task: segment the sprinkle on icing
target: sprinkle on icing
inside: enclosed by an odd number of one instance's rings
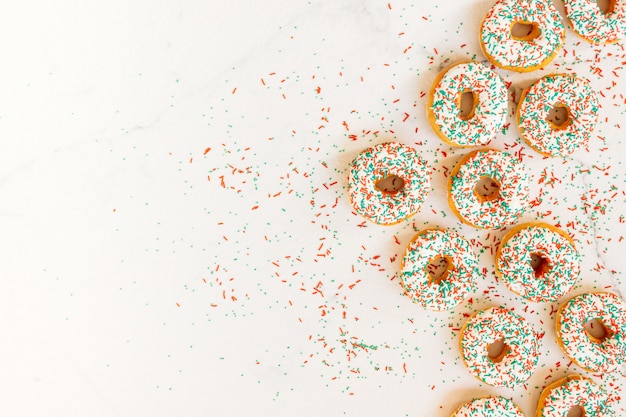
[[[537,336],[529,322],[522,317],[503,307],[495,307],[480,311],[470,318],[462,331],[461,338],[462,355],[470,373],[491,386],[512,388],[527,381],[530,377],[538,361],[539,349],[539,342]],[[499,340],[503,340],[505,345],[511,350],[497,363],[488,357],[487,346]]]
[[[385,225],[394,224],[418,212],[427,196],[430,188],[430,175],[428,165],[414,149],[396,142],[390,142],[377,145],[364,151],[355,158],[350,168],[348,183],[348,191],[354,208],[356,212],[376,223]],[[404,180],[404,187],[395,193],[384,192],[376,188],[376,182],[393,175],[400,177]]]
[[[542,223],[519,226],[504,237],[497,253],[496,264],[496,271],[504,283],[514,292],[531,301],[540,302],[555,301],[569,291],[575,283],[580,273],[581,258],[573,244],[565,236],[565,232],[559,230],[552,226]],[[531,254],[538,254],[548,262],[548,270],[541,275],[537,277],[531,263]]]
[[[504,123],[507,111],[508,99],[506,88],[500,76],[480,63],[474,62],[467,62],[454,65],[446,70],[444,74],[433,89],[432,101],[428,108],[435,121],[435,129],[451,143],[460,146],[477,146],[486,144],[493,139]],[[474,116],[466,120],[460,117],[460,93],[471,92],[476,94]]]
[[[554,74],[545,76],[529,87],[518,107],[518,123],[521,134],[528,144],[544,155],[551,156],[566,156],[587,145],[598,119],[599,104],[596,94],[587,81],[570,74]],[[557,105],[568,107],[570,123],[564,127],[560,126],[556,128],[547,118],[551,109]]]
[[[563,44],[565,36],[565,29],[558,12],[549,0],[498,0],[485,16],[480,31],[481,45],[488,59],[500,67],[516,71],[524,71],[524,69],[544,66],[554,57]],[[517,22],[539,25],[540,33],[538,37],[529,41],[514,39],[511,35],[511,25]]]
[[[453,171],[449,180],[449,196],[452,207],[465,222],[477,228],[496,228],[514,223],[527,208],[529,199],[529,178],[522,164],[510,154],[495,150],[483,150],[473,152],[463,159]],[[500,184],[499,195],[497,199],[481,201],[475,192],[475,186],[484,177],[494,178]]]
[[[626,303],[616,295],[611,293],[586,293],[573,298],[565,303],[559,308],[557,316],[557,335],[564,352],[580,366],[592,372],[612,372],[626,362]],[[586,322],[598,318],[612,334],[604,339],[600,344],[590,340],[584,328]]]
[[[476,290],[476,280],[479,273],[478,268],[478,261],[468,241],[453,231],[447,230],[429,229],[418,234],[410,243],[407,248],[403,259],[401,276],[405,290],[412,300],[426,308],[437,311],[451,309],[464,300],[468,295]],[[445,279],[438,283],[432,282],[428,270],[429,263],[438,255],[450,259],[451,266]]]
[[[517,405],[510,399],[499,396],[492,396],[490,397],[478,398],[462,404],[451,417],[524,417],[524,415]]]
[[[560,417],[567,416],[570,409],[575,406],[582,407],[585,417],[610,417],[615,415],[613,409],[609,403],[608,393],[591,380],[578,375],[571,375],[547,387],[541,395],[541,399],[538,405],[538,411],[537,415],[540,417]]]
[[[626,32],[626,0],[615,0],[613,10],[609,13],[604,13],[600,10],[597,0],[565,0],[565,10],[574,31],[582,37],[590,42],[600,44],[617,42],[623,37]]]

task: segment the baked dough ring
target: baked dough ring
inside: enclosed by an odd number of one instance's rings
[[[429,120],[434,130],[443,141],[452,146],[468,147],[485,145],[494,138],[505,122],[508,108],[508,94],[504,83],[500,76],[485,66],[477,62],[461,62],[444,69],[437,77],[430,92],[427,108]],[[462,93],[473,93],[473,107],[466,118],[461,116],[461,97]]]
[[[543,77],[522,92],[516,114],[518,127],[523,138],[531,147],[544,156],[566,156],[587,145],[598,120],[599,103],[595,92],[587,81],[570,74],[552,74]],[[565,108],[568,116],[562,124],[557,125],[547,119],[550,110],[555,107]]]
[[[453,308],[464,300],[468,295],[476,290],[476,282],[479,274],[477,257],[472,250],[471,246],[467,240],[452,230],[428,229],[417,234],[409,244],[405,252],[402,263],[401,274],[402,281],[406,292],[414,302],[421,304],[425,308],[436,311],[447,310]],[[446,259],[448,268],[439,280],[433,280],[428,270],[430,264],[435,258]]]
[[[495,270],[500,280],[504,282],[511,291],[531,301],[538,302],[551,302],[555,301],[568,292],[577,281],[581,267],[581,258],[571,237],[564,231],[554,226],[544,223],[537,222],[517,225],[504,236],[496,252]],[[534,269],[531,263],[533,254],[538,258],[539,263]]]
[[[601,372],[606,373],[614,371],[626,362],[626,303],[618,296],[612,293],[600,292],[582,294],[571,299],[559,307],[556,318],[556,331],[558,343],[566,354],[576,363],[583,368],[591,372]],[[601,340],[587,333],[585,326],[588,320],[599,319],[604,327],[606,337]]]
[[[487,384],[497,387],[503,387],[512,388],[527,381],[532,374],[538,362],[539,350],[539,341],[537,335],[528,321],[521,316],[503,307],[493,307],[476,313],[465,323],[461,330],[460,345],[463,359],[470,373]],[[492,359],[488,355],[487,347],[499,340],[504,341],[504,349],[500,357]]]
[[[564,0],[565,10],[569,21],[574,32],[581,37],[591,43],[598,44],[616,43],[623,37],[626,32],[626,0],[610,0],[609,7],[606,14],[599,9],[598,0]]]
[[[529,177],[520,161],[508,153],[491,149],[472,151],[462,158],[453,169],[449,176],[448,187],[448,202],[453,212],[465,223],[477,228],[497,228],[515,223],[528,207],[529,198]],[[485,197],[477,193],[476,187],[483,178],[490,178],[499,184],[499,192],[489,197]]]
[[[542,392],[539,399],[536,411],[536,417],[560,417],[567,416],[570,410],[574,407],[580,407],[583,417],[610,417],[615,415],[613,409],[609,404],[609,397],[607,392],[591,380],[580,375],[572,374],[558,380],[547,386]]]
[[[356,212],[377,224],[390,225],[398,223],[419,211],[430,190],[430,169],[425,160],[412,148],[396,142],[388,142],[377,145],[362,152],[355,158],[350,167],[348,181],[348,192],[353,206]],[[377,188],[376,183],[390,176],[396,176],[404,179],[404,186],[396,192],[383,191]]]
[[[554,59],[563,45],[565,37],[565,29],[559,13],[549,0],[498,0],[485,16],[480,29],[480,45],[486,57],[495,65],[504,69],[520,72],[528,72],[533,71],[546,65]],[[518,23],[533,25],[532,30],[528,36],[514,37],[511,32],[513,26]]]

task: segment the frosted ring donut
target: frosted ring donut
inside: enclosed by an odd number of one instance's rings
[[[557,341],[565,353],[576,363],[583,368],[591,372],[601,372],[606,373],[614,371],[626,362],[626,302],[616,295],[611,293],[586,293],[575,297],[566,302],[557,310],[556,325]],[[604,331],[604,336],[601,340],[587,332],[584,325],[591,320],[599,320]]]
[[[522,92],[517,110],[516,118],[520,132],[525,141],[538,152],[545,156],[566,156],[580,148],[586,146],[596,125],[598,118],[599,103],[595,92],[587,81],[570,74],[552,74],[542,78]],[[548,119],[549,111],[555,107],[565,109],[566,117],[558,125]]]
[[[448,201],[450,207],[462,222],[477,228],[496,228],[514,223],[527,210],[529,191],[529,177],[520,161],[507,153],[491,149],[472,151],[461,159],[453,169],[449,177],[448,186]],[[491,179],[492,184],[497,187],[497,191],[487,196],[482,195],[477,187],[483,179]]]
[[[574,32],[587,41],[596,44],[616,43],[623,37],[626,32],[626,0],[610,0],[607,14],[600,10],[597,0],[564,0],[566,14]]]
[[[562,48],[565,37],[565,28],[561,20],[559,13],[549,0],[498,0],[485,16],[480,29],[480,45],[486,57],[495,65],[504,69],[520,72],[529,72],[544,66],[554,59],[558,51]],[[532,25],[530,33],[522,36],[514,36],[512,30],[516,24]]]
[[[461,405],[450,417],[524,417],[524,415],[520,408],[510,399],[499,396],[489,396],[491,397],[476,398]]]
[[[468,295],[476,290],[476,283],[478,275],[478,260],[467,240],[451,230],[428,229],[418,233],[408,245],[403,258],[401,270],[401,277],[406,294],[415,302],[420,304],[425,308],[437,311],[451,309],[463,301]],[[434,280],[429,271],[429,265],[437,259],[446,259],[446,269],[442,276]]]
[[[512,388],[527,381],[532,374],[538,362],[539,350],[539,342],[537,336],[530,323],[522,317],[503,307],[493,307],[476,313],[465,323],[461,331],[460,346],[463,359],[470,373],[487,384],[497,387],[503,387]],[[499,341],[504,344],[504,348],[498,357],[492,358],[488,355],[488,346]]]
[[[418,212],[427,196],[430,188],[430,170],[425,160],[412,148],[396,142],[390,142],[377,145],[362,152],[353,161],[349,169],[348,190],[352,205],[357,213],[378,224],[387,225],[395,224],[409,217]],[[400,177],[404,182],[404,186],[399,190],[392,192],[382,190],[376,187],[378,182],[391,176]]]
[[[500,76],[485,66],[477,62],[462,62],[451,66],[440,73],[433,84],[429,97],[427,108],[429,120],[434,130],[442,140],[450,145],[466,147],[484,145],[494,138],[496,134],[503,126],[507,112],[508,102],[507,90]],[[473,108],[465,117],[461,115],[461,97],[462,93],[471,93],[473,97]]]
[[[614,411],[609,402],[609,398],[608,393],[593,381],[580,375],[572,374],[558,380],[547,386],[542,392],[537,406],[536,417],[560,417],[567,416],[573,408],[578,408],[584,417],[606,417],[615,416]]]
[[[504,236],[496,252],[495,270],[497,275],[507,286],[513,292],[531,301],[538,302],[553,302],[568,292],[575,283],[579,275],[581,266],[581,258],[574,245],[572,238],[564,231],[554,226],[544,223],[526,223],[515,227]],[[534,259],[537,265],[532,265]]]

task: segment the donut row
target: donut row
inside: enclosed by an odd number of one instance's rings
[[[553,302],[567,293],[577,281],[580,271],[581,258],[571,238],[564,231],[549,224],[536,222],[523,224],[514,228],[505,235],[496,253],[495,266],[497,275],[511,291],[531,301],[538,302]],[[426,229],[417,234],[408,245],[403,256],[400,275],[406,294],[415,302],[430,310],[439,311],[451,309],[470,296],[476,289],[479,275],[478,260],[467,240],[452,230]],[[437,274],[432,268],[439,269]]]
[[[427,197],[430,190],[430,169],[426,161],[411,147],[395,142],[388,142],[379,144],[360,153],[353,161],[349,169],[348,192],[353,207],[357,213],[377,224],[386,225],[393,225],[417,213]],[[465,223],[478,228],[496,228],[513,224],[528,206],[529,184],[529,177],[521,163],[508,153],[490,149],[472,152],[464,157],[456,166],[449,177],[448,186],[448,198],[451,209]],[[497,189],[491,196],[485,196],[483,190],[477,188],[484,178],[490,178]],[[391,178],[402,183],[400,187],[384,187],[379,184]]]
[[[576,374],[571,374],[552,383],[544,388],[540,395],[536,410],[536,417],[561,417],[575,415],[577,411],[579,416],[590,417],[610,417],[616,415],[614,409],[610,406],[609,394],[592,380]],[[523,412],[512,400],[501,396],[491,396],[474,399],[462,404],[453,412],[451,417],[524,417]]]
[[[545,66],[555,58],[563,46],[565,38],[565,27],[558,12],[549,0],[498,0],[485,15],[480,28],[480,44],[484,54],[494,65],[504,69],[520,72],[529,72]],[[626,0],[611,0],[605,10],[601,10],[597,0],[564,0],[566,15],[571,27],[577,35],[594,44],[616,43],[626,32]]]
[[[438,136],[446,143],[452,146],[469,147],[486,145],[493,139],[505,123],[508,107],[508,94],[502,78],[492,70],[477,62],[459,62],[445,69],[438,74],[430,91],[427,109],[429,122]],[[571,74],[549,74],[538,80],[522,92],[517,109],[516,116],[517,125],[524,140],[535,150],[545,156],[566,156],[587,145],[598,119],[599,104],[596,93],[591,87],[588,81]],[[470,100],[464,107],[462,101],[464,96],[469,94]]]
[[[459,345],[463,360],[470,373],[483,382],[491,386],[512,388],[525,382],[531,377],[538,362],[539,350],[539,338],[532,325],[523,317],[504,307],[494,307],[479,311],[470,317],[461,329]],[[618,370],[626,361],[626,303],[615,294],[603,292],[585,293],[574,297],[562,304],[557,311],[555,322],[557,342],[565,354],[575,363],[587,371],[609,373]]]

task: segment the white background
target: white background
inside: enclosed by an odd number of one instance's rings
[[[539,219],[562,227],[573,236],[585,259],[577,288],[557,303],[526,303],[494,279],[493,253],[505,231],[476,230],[460,224],[446,204],[445,175],[467,150],[449,148],[437,139],[425,116],[426,95],[438,70],[461,59],[485,60],[478,46],[478,25],[493,2],[487,0],[420,2],[283,0],[255,1],[16,1],[0,7],[0,325],[0,414],[18,416],[123,416],[356,415],[447,416],[460,404],[478,395],[499,394],[512,398],[531,416],[543,385],[570,372],[588,375],[618,397],[622,395],[623,376],[589,375],[570,363],[554,342],[554,310],[568,297],[588,290],[624,290],[624,164],[625,55],[622,45],[593,47],[568,30],[565,48],[549,67],[526,75],[497,70],[510,87],[509,126],[489,146],[520,155],[533,179],[533,206],[522,221]],[[600,94],[601,116],[589,146],[564,159],[544,159],[520,141],[512,115],[521,90],[546,73],[573,72],[588,79]],[[392,139],[417,148],[432,167],[432,190],[420,214],[391,228],[375,225],[354,214],[345,191],[348,164],[364,148]],[[430,226],[452,227],[472,241],[484,274],[474,298],[449,312],[428,313],[403,295],[397,276],[403,249],[417,231]],[[528,383],[515,390],[489,388],[467,373],[458,352],[458,330],[471,312],[492,305],[505,305],[528,318],[543,337],[538,369]]]

